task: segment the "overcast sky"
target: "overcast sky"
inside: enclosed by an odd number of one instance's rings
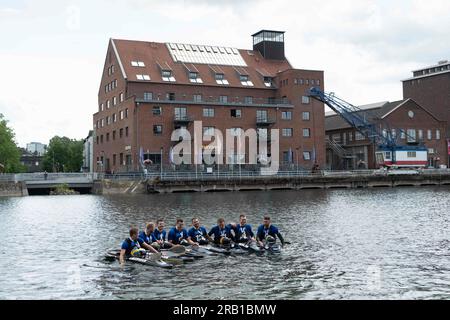
[[[450,58],[450,42],[448,37],[450,4],[449,0],[405,0],[387,1],[354,0],[298,1],[276,0],[184,1],[128,0],[64,1],[0,0],[0,109],[15,130],[20,147],[31,141],[47,142],[53,135],[63,135],[78,139],[86,137],[92,126],[92,115],[97,109],[97,96],[101,74],[109,38],[122,38],[163,42],[179,42],[228,46],[240,48],[252,48],[251,34],[264,28],[285,31],[286,55],[295,68],[325,70],[325,89],[357,105],[403,98],[401,80],[411,76],[411,70],[433,64],[440,60]]]

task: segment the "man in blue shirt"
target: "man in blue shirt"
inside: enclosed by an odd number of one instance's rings
[[[141,247],[157,254],[157,250],[156,250],[152,247],[144,242],[143,240],[138,237],[138,229],[136,228],[131,228],[129,232],[130,237],[124,240],[121,247],[120,256],[120,263],[124,263],[126,257],[131,256],[134,250],[138,251]]]
[[[214,236],[213,240],[215,244],[220,245],[226,245],[224,246],[230,245],[233,238],[231,225],[227,225],[226,226],[225,221],[222,217],[217,220],[217,226],[213,227],[209,232],[208,235],[209,237]]]
[[[140,232],[139,235],[139,239],[143,240],[143,242],[150,245],[154,242],[155,242],[153,238],[153,234],[155,227],[154,223],[152,222],[148,222],[146,225],[146,230]]]
[[[184,229],[184,223],[183,219],[179,218],[178,218],[176,222],[176,226],[174,227],[169,231],[168,238],[169,243],[176,245],[187,243],[188,233],[186,229]]]
[[[156,243],[160,248],[164,248],[166,249],[172,247],[172,244],[166,241],[166,231],[164,230],[165,226],[165,223],[163,219],[158,219],[156,223],[156,230],[153,231],[152,237],[155,245]]]
[[[239,218],[240,222],[240,223],[236,225],[232,225],[235,232],[235,242],[240,243],[247,243],[254,240],[254,234],[252,230],[251,225],[247,224],[247,219],[245,215],[241,214]]]
[[[264,224],[260,225],[257,231],[257,240],[259,245],[263,247],[264,245],[263,241],[269,236],[274,238],[275,239],[276,239],[277,235],[281,242],[282,246],[284,246],[284,240],[282,236],[277,227],[271,224],[271,218],[268,216],[264,216],[263,223]]]
[[[202,245],[206,245],[209,243],[208,239],[209,237],[207,233],[206,228],[200,225],[200,222],[198,218],[194,218],[193,217],[192,222],[193,227],[189,229],[188,234],[188,239],[187,239],[190,244],[195,246]]]

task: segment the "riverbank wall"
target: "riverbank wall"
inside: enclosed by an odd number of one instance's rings
[[[0,181],[0,197],[15,197],[28,196],[28,191],[26,187],[23,182],[5,181]]]
[[[223,192],[246,191],[293,190],[322,189],[347,189],[370,188],[414,187],[427,186],[450,186],[450,171],[440,171],[431,173],[423,172],[411,174],[402,172],[392,173],[369,172],[365,173],[356,172],[330,172],[313,175],[304,175],[287,176],[279,174],[275,176],[238,176],[234,175],[220,176],[207,175],[195,176],[188,175],[175,177],[171,176],[152,176],[130,176],[103,177],[91,180],[91,182],[83,185],[74,184],[73,187],[83,187],[86,193],[109,195],[120,194],[172,193],[195,192]],[[30,194],[36,194],[36,184],[31,182],[12,180],[10,181],[0,181],[0,196],[6,197],[19,196],[27,196],[30,188]],[[48,188],[55,186],[47,186],[45,179],[39,187]]]
[[[94,181],[93,193],[98,194],[169,193],[198,192],[222,192],[247,191],[292,190],[323,189],[348,189],[371,188],[413,187],[428,186],[450,186],[450,173],[440,174],[391,174],[343,175],[324,175],[297,177],[264,176],[252,177],[205,177],[193,179],[182,178],[162,180],[158,177],[137,180],[123,181],[118,181],[105,179]]]
[[[322,189],[343,189],[376,188],[410,187],[450,185],[450,174],[442,175],[428,175],[424,174],[416,175],[400,175],[369,175],[341,177],[323,176],[295,177],[267,177],[237,178],[225,180],[219,180],[213,179],[202,181],[161,181],[157,179],[146,181],[146,188],[148,193],[198,192],[247,191],[289,190]]]

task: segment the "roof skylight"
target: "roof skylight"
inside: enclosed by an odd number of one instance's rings
[[[202,46],[183,44],[168,43],[167,47],[172,57],[175,62],[222,65],[239,66],[247,66],[244,60],[238,50],[234,48],[229,48],[213,46]]]

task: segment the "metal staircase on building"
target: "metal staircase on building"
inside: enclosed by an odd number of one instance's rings
[[[335,154],[340,158],[347,159],[351,159],[356,157],[353,155],[344,148],[339,144],[334,141],[327,138],[326,141],[327,148],[329,148],[334,151]]]

